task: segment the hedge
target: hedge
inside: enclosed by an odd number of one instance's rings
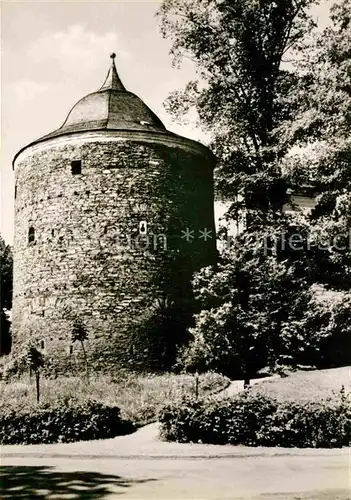
[[[73,442],[83,440],[110,438],[123,434],[131,433],[135,426],[131,423],[120,418],[120,411],[118,407],[105,405],[93,400],[77,401],[72,400],[68,402],[58,401],[53,404],[46,403],[17,411],[10,409],[6,411],[3,407],[0,416],[0,444],[44,444],[62,442]]]
[[[348,396],[343,391],[333,398],[322,401],[305,404],[290,402],[280,402],[261,394],[251,394],[249,390],[233,398],[200,400],[188,399],[184,400],[177,405],[167,405],[160,413],[159,418],[161,425],[161,437],[169,441],[256,446],[264,446],[330,448],[349,446],[351,434],[351,410]]]

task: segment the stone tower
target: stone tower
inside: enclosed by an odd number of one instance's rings
[[[191,301],[190,282],[194,271],[215,261],[216,254],[213,188],[213,168],[215,159],[210,151],[201,144],[167,131],[156,115],[135,95],[125,89],[117,73],[113,54],[112,63],[105,81],[100,89],[82,98],[71,110],[61,128],[33,142],[20,150],[14,158],[15,182],[14,296],[13,303],[13,353],[17,352],[28,338],[34,339],[60,373],[78,367],[81,359],[78,345],[71,343],[72,324],[77,320],[84,324],[88,332],[86,348],[90,363],[97,369],[110,370],[117,366],[132,366],[137,362],[140,348],[148,358],[155,352],[162,357],[165,351],[165,339],[174,344],[181,342],[190,317]],[[165,318],[174,318],[166,328]]]

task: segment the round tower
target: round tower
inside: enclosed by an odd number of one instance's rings
[[[58,372],[70,371],[81,364],[80,348],[71,342],[72,325],[77,321],[83,325],[89,334],[85,344],[89,363],[97,369],[108,370],[120,366],[136,367],[148,358],[160,358],[162,367],[169,365],[176,345],[184,341],[184,333],[191,317],[191,279],[194,271],[215,261],[216,249],[214,218],[213,169],[215,158],[205,146],[170,132],[140,98],[125,89],[118,75],[112,53],[112,65],[101,89],[82,98],[71,110],[61,128],[31,143],[19,151],[14,159],[15,181],[15,239],[14,243],[13,350],[15,355],[27,339],[32,338],[45,353]]]

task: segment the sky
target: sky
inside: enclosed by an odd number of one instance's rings
[[[184,87],[195,75],[194,64],[185,60],[180,69],[174,68],[169,54],[170,42],[162,38],[155,14],[159,6],[159,1],[134,1],[130,0],[108,1],[68,1],[54,2],[6,1],[1,1],[1,204],[0,231],[6,242],[11,244],[13,240],[14,192],[14,177],[12,169],[12,159],[19,149],[34,140],[60,127],[72,106],[83,96],[100,88],[106,76],[110,63],[109,53],[117,53],[116,64],[120,77],[126,88],[139,96],[159,117],[168,129],[184,136],[205,142],[205,136],[191,125],[185,127],[175,124],[163,108],[163,102],[172,91]],[[316,13],[324,25],[328,19],[328,2],[324,0]]]

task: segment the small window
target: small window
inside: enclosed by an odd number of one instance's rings
[[[45,344],[44,340],[41,340],[40,343],[40,348],[43,349],[45,348]]]
[[[35,231],[34,227],[30,227],[28,231],[28,243],[33,243],[35,240]]]
[[[51,231],[51,236],[54,237],[55,235],[55,231],[53,228]]]
[[[74,354],[73,353],[73,345],[70,345],[69,352],[70,355]]]
[[[14,196],[15,200],[17,197],[17,185],[15,185]]]
[[[75,160],[71,162],[71,169],[72,175],[77,175],[81,174],[81,168],[82,164],[81,160]]]
[[[145,221],[141,221],[139,224],[139,234],[144,235],[148,234],[147,233],[147,222]]]

